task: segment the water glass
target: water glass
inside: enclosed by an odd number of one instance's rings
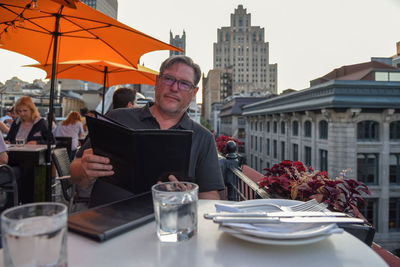
[[[61,203],[41,202],[43,203],[33,203],[15,207],[5,210],[1,215],[1,223],[2,237],[4,266],[26,266],[67,267],[67,206]]]
[[[16,139],[16,145],[19,146],[24,146],[25,142],[25,139],[21,138],[22,139],[17,138],[19,139]]]
[[[158,237],[161,242],[175,242],[188,239],[197,233],[197,213],[198,191],[198,185],[190,182],[167,182],[154,185],[152,189],[154,207],[157,232]]]

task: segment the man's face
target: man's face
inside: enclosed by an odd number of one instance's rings
[[[198,90],[198,87],[186,91],[178,89],[178,82],[173,83],[175,84],[169,85],[165,84],[162,77],[158,76],[155,87],[155,104],[161,111],[170,115],[182,115],[186,110],[192,100],[195,96]],[[193,68],[183,63],[175,63],[163,72],[163,78],[166,74],[167,77],[175,79],[180,81],[184,81],[194,85],[194,72]]]

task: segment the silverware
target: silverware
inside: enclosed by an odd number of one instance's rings
[[[297,211],[289,212],[291,211],[271,212],[265,212],[259,211],[261,212],[231,212],[209,213],[205,213],[204,218],[208,219],[212,219],[215,217],[348,217],[348,215],[344,213],[336,212],[309,211]]]
[[[348,217],[292,217],[288,218],[270,217],[222,217],[218,216],[213,218],[214,223],[249,223],[254,224],[277,223],[364,223],[364,220],[356,218]]]
[[[302,203],[290,206],[281,206],[273,203],[269,203],[262,201],[254,201],[250,203],[244,203],[238,202],[233,204],[223,203],[216,203],[215,206],[218,211],[222,211],[237,212],[241,210],[239,209],[245,208],[269,206],[274,207],[280,210],[285,211],[320,211],[325,210],[327,206],[323,203],[319,203],[314,199],[313,199],[306,202],[302,202]]]

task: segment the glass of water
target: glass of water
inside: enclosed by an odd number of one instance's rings
[[[43,203],[33,203],[15,207],[5,210],[1,215],[1,223],[2,237],[4,266],[26,266],[67,267],[67,206],[61,203],[41,202]]]
[[[24,146],[25,142],[25,139],[21,138],[17,138],[19,139],[16,139],[16,145],[19,146]]]
[[[153,199],[158,239],[162,242],[175,242],[188,239],[197,233],[197,212],[198,190],[198,185],[190,182],[167,182],[154,185],[152,188]]]

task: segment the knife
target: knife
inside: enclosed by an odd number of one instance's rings
[[[229,212],[209,213],[205,213],[204,218],[208,219],[212,219],[217,216],[222,217],[348,217],[348,215],[344,213],[337,212],[307,211],[289,212],[291,211],[284,211],[280,212]]]
[[[364,223],[364,220],[358,218],[346,217],[292,217],[288,218],[270,217],[222,217],[218,216],[213,218],[214,223],[249,223],[253,224],[276,223]]]

